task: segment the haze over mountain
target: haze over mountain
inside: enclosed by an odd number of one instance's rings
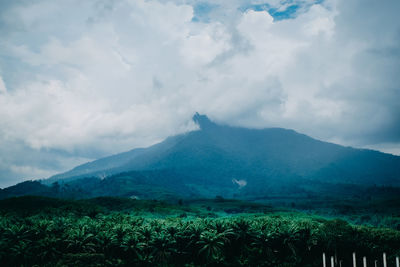
[[[162,142],[147,148],[140,148],[87,163],[61,174],[56,175],[41,182],[48,185],[54,182],[69,183],[77,185],[86,183],[83,178],[90,178],[98,181],[116,181],[115,177],[129,176],[130,189],[143,183],[168,188],[176,193],[189,193],[200,196],[231,195],[235,192],[241,194],[262,195],[278,187],[296,187],[310,183],[335,184],[350,184],[367,186],[378,185],[389,185],[398,186],[400,182],[400,157],[371,150],[357,149],[320,141],[294,131],[280,128],[252,129],[219,125],[209,120],[207,116],[196,114],[193,119],[201,129],[168,138]],[[107,194],[106,187],[102,192]]]

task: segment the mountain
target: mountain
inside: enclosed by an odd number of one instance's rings
[[[199,125],[199,130],[171,137],[162,142],[147,148],[141,148],[104,158],[78,166],[70,171],[56,175],[41,182],[47,186],[55,182],[68,185],[73,188],[81,187],[88,194],[98,193],[109,195],[111,191],[118,195],[141,195],[145,190],[154,189],[165,194],[189,196],[262,196],[276,191],[305,192],[311,188],[335,184],[369,186],[400,186],[400,157],[371,150],[357,149],[320,141],[294,131],[280,128],[252,129],[215,124],[207,116],[196,113],[192,120]]]

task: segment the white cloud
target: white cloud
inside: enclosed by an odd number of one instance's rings
[[[301,16],[300,18],[307,21],[303,25],[303,29],[306,34],[311,35],[318,35],[323,34],[328,38],[332,38],[334,33],[335,27],[334,16],[335,18],[336,12],[332,12],[332,10],[329,10],[319,5],[313,5],[308,12]]]
[[[1,33],[0,52],[0,147],[11,147],[11,143],[20,143],[36,151],[56,150],[67,152],[63,159],[96,157],[154,143],[168,136],[195,128],[189,119],[195,111],[208,114],[212,118],[226,123],[256,127],[274,126],[291,128],[325,140],[338,140],[342,143],[364,146],[399,142],[398,130],[399,120],[399,86],[400,54],[398,30],[400,26],[392,6],[399,5],[393,1],[384,6],[360,1],[325,0],[321,5],[313,5],[314,1],[295,1],[302,6],[294,19],[276,21],[267,11],[242,10],[243,5],[264,4],[259,1],[216,1],[208,22],[193,22],[195,1],[62,1],[38,0],[29,3],[15,2],[0,13]],[[282,11],[288,6],[281,1],[269,1],[270,5]],[[8,162],[12,165],[43,169],[27,164]],[[12,169],[25,177],[27,168]],[[56,165],[52,170],[73,167]]]
[[[3,80],[1,76],[0,77],[0,94],[3,93],[3,94],[7,92],[7,89]]]
[[[230,41],[230,36],[227,31],[227,30],[222,24],[218,23],[211,24],[205,25],[204,26],[200,24],[201,29],[198,29],[197,32],[190,33],[185,39],[182,46],[181,54],[186,64],[190,66],[195,67],[203,66],[212,62],[216,57],[222,53],[227,52],[231,48]]]
[[[12,164],[7,166],[9,167],[9,168],[12,172],[20,174],[22,176],[30,177],[34,178],[41,177],[48,177],[55,174],[54,171],[49,171],[31,166],[24,165],[22,166]]]

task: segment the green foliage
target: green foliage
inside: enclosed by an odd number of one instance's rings
[[[55,201],[49,209],[50,199],[40,199],[28,198],[29,202],[47,206],[45,210],[28,213],[23,211],[22,199],[14,199],[14,206],[19,212],[5,212],[3,207],[3,214],[0,218],[0,261],[3,266],[272,266],[276,267],[291,266],[321,266],[321,255],[323,251],[342,259],[349,256],[349,252],[356,251],[365,255],[379,256],[383,251],[390,255],[400,255],[400,232],[392,229],[352,225],[342,220],[328,220],[297,213],[245,214],[237,216],[226,216],[215,218],[202,218],[191,215],[183,218],[175,215],[160,217],[144,215],[146,209],[170,209],[175,214],[178,207],[155,201],[140,201],[104,198],[82,201]],[[140,208],[144,212],[140,217],[129,211]],[[86,216],[94,210],[100,211],[96,216]],[[227,201],[224,205],[233,205]]]

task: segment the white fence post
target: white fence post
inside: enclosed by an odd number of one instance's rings
[[[356,254],[357,253],[353,252],[353,267],[356,267],[357,266],[356,261]]]
[[[400,261],[399,257],[396,257],[396,267],[400,267]]]
[[[332,267],[336,266],[334,264],[334,258],[335,257],[331,256],[331,267]]]
[[[374,267],[378,267],[378,261],[376,259],[374,262]]]
[[[387,267],[386,254],[387,253],[383,253],[383,267]]]
[[[363,258],[363,267],[367,267],[367,260],[365,256]]]
[[[326,264],[326,256],[324,252],[322,255],[323,263],[323,267],[327,267]]]

